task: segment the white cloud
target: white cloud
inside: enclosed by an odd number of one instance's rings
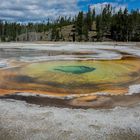
[[[78,0],[6,0],[1,0],[0,9],[0,19],[6,19],[20,21],[20,20],[25,21],[31,20],[36,21],[44,20],[45,19],[49,18],[53,19],[59,16],[67,16],[71,15],[73,16],[80,10],[78,6]]]
[[[113,11],[116,12],[117,12],[121,9],[120,8],[123,10],[128,6],[124,4],[113,3],[105,2],[103,3],[99,3],[91,5],[90,4],[90,8],[91,10],[95,9],[96,13],[96,14],[100,14],[105,6],[109,4],[113,7]]]

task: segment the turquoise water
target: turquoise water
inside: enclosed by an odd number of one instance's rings
[[[54,69],[54,70],[63,72],[68,73],[77,74],[81,74],[89,72],[96,70],[96,69],[92,67],[82,66],[59,66]]]

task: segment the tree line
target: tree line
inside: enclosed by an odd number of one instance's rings
[[[24,23],[11,22],[0,20],[0,37],[1,41],[16,41],[18,36],[22,34],[26,34],[30,32],[34,32],[39,33],[45,32],[44,33],[50,30],[52,31],[50,32],[55,32],[52,34],[56,34],[56,29],[59,27],[66,26],[72,24],[73,20],[73,19],[65,17],[60,17],[57,19],[52,22],[51,23],[49,19],[46,21],[48,22],[44,21],[38,23],[28,22],[30,23],[26,23],[22,24]],[[52,37],[53,39],[53,36]]]
[[[47,20],[47,22],[33,23],[31,22],[26,24],[14,22],[0,21],[0,37],[1,41],[15,41],[17,40],[17,36],[24,33],[33,32],[38,32],[36,33],[51,31],[51,38],[57,38],[58,42],[60,38],[61,38],[59,32],[58,28],[61,28],[68,25],[74,25],[75,30],[73,31],[75,36],[78,36],[80,41],[84,40],[89,41],[89,33],[92,32],[96,32],[96,36],[95,34],[94,37],[93,41],[103,41],[107,38],[108,38],[115,41],[140,41],[140,13],[138,9],[129,11],[128,10],[127,8],[116,11],[114,9],[111,5],[106,5],[102,10],[100,14],[99,13],[97,14],[94,8],[91,12],[90,8],[87,13],[79,12],[77,16],[73,17],[60,17],[57,19],[53,21]],[[95,28],[93,28],[93,25],[95,25]]]

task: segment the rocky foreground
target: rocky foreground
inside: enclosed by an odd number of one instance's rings
[[[0,100],[0,140],[86,140],[84,139],[90,140],[94,140],[98,139],[103,140],[140,140],[140,105],[135,106],[130,108],[122,108],[118,107],[113,109],[97,110],[90,109],[86,110],[80,109],[69,109],[50,107],[42,107],[35,105],[31,105],[24,102],[11,100]]]

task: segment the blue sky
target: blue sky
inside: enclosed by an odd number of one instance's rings
[[[79,6],[83,11],[87,11],[88,4],[89,5],[94,5],[95,4],[108,2],[109,3],[118,3],[120,5],[126,5],[129,10],[134,9],[140,9],[140,0],[84,0],[82,1],[83,0],[79,1],[78,6],[79,4]]]
[[[140,4],[139,0],[95,0],[0,0],[0,19],[3,19],[13,21],[27,22],[28,21],[38,21],[47,20],[48,18],[52,19],[56,19],[59,16],[74,16],[80,11],[87,11],[88,7],[88,5],[92,5],[92,7],[94,6],[98,12],[99,12],[102,5],[110,3],[118,10],[119,8],[123,8],[128,7],[129,10],[134,9],[140,8]]]

